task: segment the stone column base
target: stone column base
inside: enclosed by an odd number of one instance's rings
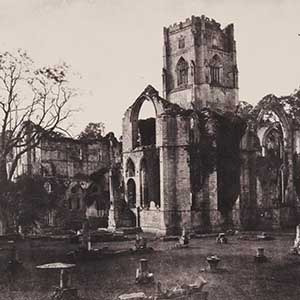
[[[115,213],[114,209],[110,209],[109,211],[108,224],[108,229],[113,231],[116,230],[117,227],[115,219]]]
[[[76,288],[57,288],[50,297],[50,299],[55,300],[79,300],[78,291]]]

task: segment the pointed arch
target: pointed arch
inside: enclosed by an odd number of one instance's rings
[[[188,83],[188,74],[189,66],[185,59],[182,57],[181,56],[176,65],[177,81],[177,85],[180,86],[184,85]]]
[[[196,112],[193,112],[190,116],[189,133],[189,139],[191,144],[196,144],[200,142],[200,134],[201,136],[200,129],[200,122],[199,117]]]
[[[135,175],[135,166],[132,160],[130,159],[132,158],[128,158],[126,164],[126,177],[134,177]]]
[[[277,122],[273,124],[273,125],[266,129],[262,138],[263,156],[269,151],[270,152],[281,159],[283,158],[284,152],[284,143],[283,132],[281,124]]]
[[[135,181],[131,178],[130,178],[127,183],[127,196],[128,204],[129,208],[133,208],[136,207],[136,186]]]
[[[222,61],[219,55],[215,54],[210,61],[209,66],[210,64],[210,71],[211,83],[214,84],[221,84],[222,80],[222,71],[223,67],[222,65]]]

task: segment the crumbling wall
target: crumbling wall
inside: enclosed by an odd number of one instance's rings
[[[231,113],[221,114],[206,109],[201,111],[196,115],[197,123],[191,130],[191,135],[192,139],[189,146],[190,158],[191,187],[192,199],[192,208],[193,224],[194,230],[199,231],[219,230],[222,227],[231,227],[239,223],[235,217],[236,202],[240,192],[240,168],[239,145],[240,141],[245,125],[243,121],[237,116]]]

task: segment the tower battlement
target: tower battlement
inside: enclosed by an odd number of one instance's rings
[[[234,38],[234,24],[229,24],[223,27],[216,20],[203,16],[192,16],[184,21],[176,23],[164,28],[163,32],[164,36],[164,56],[163,77],[164,97],[168,100],[176,103],[186,108],[196,107],[200,108],[207,107],[216,107],[223,110],[234,110],[235,106],[238,101],[238,72],[236,60],[236,46]]]
[[[167,27],[167,28],[171,34],[172,31],[173,32],[177,32],[177,31],[182,29],[186,27],[188,27],[192,25],[192,18],[186,18],[186,20],[182,22],[176,23],[173,24]]]
[[[222,31],[225,35],[231,36],[233,39],[233,29],[234,25],[231,23],[226,26],[223,28],[220,26],[222,25],[212,18],[207,17],[204,15],[200,16],[202,17],[197,16],[193,16],[190,18],[186,18],[186,20],[181,22],[176,22],[163,29],[169,33],[169,34],[173,34],[186,28],[191,27],[195,30],[196,29],[203,29],[208,28],[214,30],[218,30]]]

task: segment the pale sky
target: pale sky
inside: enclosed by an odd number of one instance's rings
[[[107,132],[113,130],[118,138],[121,134],[122,117],[127,107],[132,103],[149,83],[161,92],[162,46],[163,41],[162,28],[176,22],[183,21],[192,15],[199,16],[203,14],[220,22],[223,27],[230,23],[234,23],[239,73],[239,98],[254,104],[267,94],[272,93],[279,96],[289,94],[300,85],[300,19],[300,1],[296,0],[238,0],[180,0],[16,0],[0,0],[0,41],[1,51],[12,51],[18,48],[25,49],[36,62],[44,64],[54,64],[64,61],[69,64],[74,72],[80,74],[73,83],[81,92],[76,102],[76,106],[80,105],[81,109],[72,120],[74,124],[73,135],[82,130],[88,122],[105,122]]]

